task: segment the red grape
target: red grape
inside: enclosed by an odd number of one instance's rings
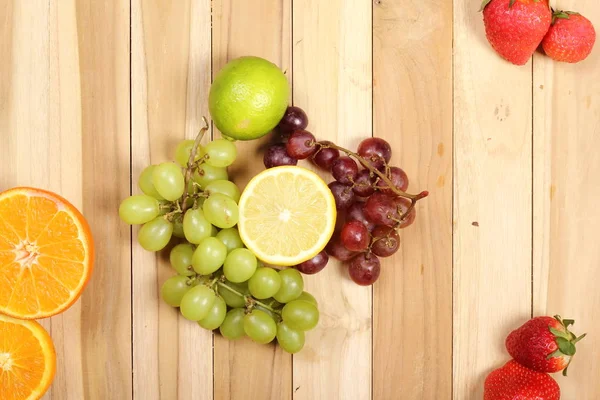
[[[362,169],[364,170],[359,171],[355,179],[353,187],[355,194],[361,197],[367,197],[373,194],[375,191],[373,182],[375,178],[371,176],[371,172],[366,169]]]
[[[378,278],[380,274],[380,262],[377,256],[371,254],[361,253],[350,262],[349,271],[350,276],[354,282],[362,286],[367,286],[373,284]]]
[[[411,204],[411,201],[405,198],[399,197],[394,199],[394,202],[397,208],[397,214],[399,219],[407,211]],[[398,227],[402,229],[407,227],[413,224],[415,220],[416,216],[416,210],[414,207],[405,219]]]
[[[392,228],[384,226],[377,226],[372,233],[373,239],[373,243],[371,247],[372,252],[376,255],[380,257],[388,257],[396,253],[399,247],[400,241],[398,233]]]
[[[336,209],[341,210],[345,210],[354,202],[355,198],[354,192],[350,186],[346,186],[336,181],[334,181],[328,185],[333,195],[336,205]]]
[[[264,164],[266,168],[269,168],[286,165],[297,165],[298,160],[294,158],[289,156],[286,151],[286,146],[283,144],[274,144],[268,148],[265,152],[263,159]]]
[[[391,180],[395,187],[402,191],[406,191],[409,183],[407,175],[401,168],[395,167],[391,167],[387,173],[387,177]],[[379,190],[383,193],[393,196],[395,195],[394,191],[390,188],[386,182],[381,179],[377,180],[377,186]]]
[[[313,163],[318,166],[326,170],[330,170],[334,161],[338,159],[340,154],[339,150],[332,148],[326,147],[317,149],[312,158]],[[325,145],[332,144],[328,141],[321,141],[320,144]]]
[[[392,153],[391,147],[388,142],[380,138],[367,138],[360,143],[358,147],[357,153],[369,162],[375,168],[379,168],[381,167],[390,161]]]
[[[397,222],[393,220],[398,218],[398,213],[394,199],[382,193],[377,192],[368,198],[365,204],[364,213],[367,219],[377,225],[392,226]]]
[[[288,154],[292,157],[298,159],[306,159],[315,152],[317,148],[315,144],[316,140],[313,134],[307,131],[303,130],[295,130],[288,139],[286,147]]]
[[[304,274],[314,274],[319,272],[328,264],[329,257],[325,250],[323,250],[314,257],[313,258],[295,266],[298,271]]]
[[[295,130],[304,129],[308,126],[308,119],[306,114],[301,108],[293,106],[289,106],[286,111],[284,115],[278,125],[279,129],[283,132],[290,132]]]
[[[340,237],[343,244],[348,250],[359,252],[367,249],[370,241],[369,231],[365,225],[358,221],[347,221],[344,225],[341,231]]]
[[[358,173],[358,167],[355,161],[349,157],[344,156],[339,158],[332,163],[331,171],[334,178],[339,182],[343,184],[348,185],[352,184],[356,178]]]
[[[346,212],[346,219],[349,221],[358,221],[364,224],[367,228],[370,233],[374,229],[376,225],[370,221],[365,217],[364,210],[365,202],[359,202],[357,201],[348,208]]]
[[[358,253],[348,250],[341,241],[339,234],[335,234],[331,239],[326,247],[326,252],[331,256],[341,261],[348,261],[355,257]]]

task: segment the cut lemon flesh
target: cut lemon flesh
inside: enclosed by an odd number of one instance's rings
[[[87,222],[78,210],[64,199],[56,194],[38,189],[28,188],[16,188],[0,193],[0,313],[23,319],[29,319],[49,317],[65,310],[77,300],[88,281],[92,270],[93,260],[93,242]]]
[[[238,225],[240,236],[247,248],[263,261],[269,264],[281,266],[292,266],[313,258],[326,246],[334,231],[336,220],[336,210],[334,198],[326,183],[314,172],[300,167],[290,166],[283,166],[268,169],[255,176],[248,184],[241,196],[239,204],[240,216]]]
[[[50,386],[55,373],[56,356],[53,344],[49,335],[40,324],[34,321],[18,320],[0,314],[0,392],[2,400],[29,400],[40,399]]]

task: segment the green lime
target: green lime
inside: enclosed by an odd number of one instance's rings
[[[267,134],[279,123],[285,112],[288,104],[289,90],[289,85],[286,77],[276,65],[263,58],[248,56],[232,60],[219,71],[212,84],[209,96],[209,110],[216,127],[225,135],[236,140],[250,140],[259,138]]]

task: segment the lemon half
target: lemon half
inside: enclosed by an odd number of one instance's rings
[[[240,216],[238,224],[239,234],[246,247],[261,260],[269,264],[281,266],[292,266],[312,258],[325,248],[334,231],[336,220],[336,210],[334,198],[326,183],[312,171],[297,166],[283,166],[265,170],[254,177],[248,184],[241,196],[239,204]]]

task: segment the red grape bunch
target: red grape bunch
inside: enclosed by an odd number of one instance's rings
[[[414,222],[416,215],[415,205],[417,201],[427,196],[427,190],[415,195],[406,192],[409,182],[407,174],[400,168],[389,164],[392,156],[392,149],[388,142],[380,138],[367,138],[360,143],[355,153],[329,141],[318,141],[313,134],[306,130],[308,123],[308,116],[300,107],[289,107],[277,128],[285,143],[277,143],[270,146],[265,152],[263,161],[266,168],[287,165],[296,165],[298,160],[309,159],[317,166],[331,173],[334,179],[329,185],[338,209],[338,229],[325,249],[312,259],[296,266],[299,271],[305,274],[313,274],[322,270],[328,264],[329,255],[349,264],[349,274],[352,280],[358,284],[365,286],[373,284],[379,278],[381,266],[379,258],[388,257],[396,253],[400,245],[399,230],[408,227]]]

